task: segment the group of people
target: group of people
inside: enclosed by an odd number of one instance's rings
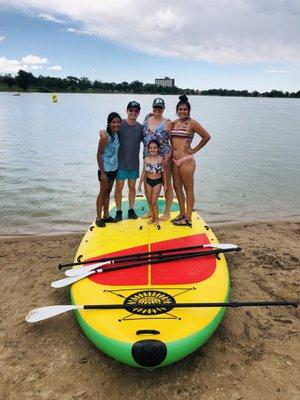
[[[142,125],[137,120],[141,110],[140,104],[135,101],[130,101],[127,106],[127,118],[122,120],[118,113],[113,112],[108,115],[106,129],[100,131],[100,137],[97,154],[98,170],[98,179],[100,183],[100,189],[96,204],[97,214],[96,223],[97,227],[105,227],[107,223],[116,223],[122,220],[122,190],[127,179],[129,192],[128,197],[129,204],[128,219],[137,219],[134,207],[136,192],[136,182],[139,177],[138,191],[144,186],[144,190],[149,206],[149,212],[144,217],[160,229],[159,220],[169,220],[173,198],[173,186],[179,203],[179,214],[171,222],[178,226],[192,226],[192,214],[194,203],[194,175],[196,163],[193,155],[199,151],[210,139],[209,133],[195,120],[190,117],[191,106],[186,95],[180,95],[176,109],[177,119],[172,121],[164,117],[165,103],[162,98],[155,98],[152,105],[152,112],[146,116]],[[115,193],[116,213],[115,217],[109,216],[109,201],[114,182],[116,180]],[[158,198],[162,188],[164,189],[166,204],[164,213],[159,217],[158,206]],[[140,177],[139,156],[141,142],[143,146],[143,169]],[[196,146],[191,147],[195,132],[202,138]]]

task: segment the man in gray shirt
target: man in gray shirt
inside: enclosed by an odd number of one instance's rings
[[[129,203],[128,216],[129,219],[136,219],[137,216],[134,210],[134,206],[136,194],[136,180],[139,176],[139,160],[140,144],[142,140],[142,130],[143,126],[136,121],[141,109],[139,102],[134,101],[130,101],[127,106],[127,119],[121,121],[121,127],[119,131],[119,138],[120,142],[118,162],[118,171],[116,179],[115,195],[116,209],[117,207],[116,218],[118,221],[122,221],[122,212],[121,208],[122,200],[122,192],[125,180],[127,180],[129,192],[128,199]]]

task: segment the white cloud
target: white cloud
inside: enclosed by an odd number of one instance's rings
[[[4,57],[0,57],[0,73],[14,73],[18,72],[19,69],[22,69],[21,64],[22,63],[18,60],[13,60],[15,59],[9,60]]]
[[[64,70],[63,69],[62,67],[58,65],[53,65],[55,66],[47,67],[47,70],[60,71]]]
[[[92,35],[92,33],[87,30],[80,29],[74,28],[68,28],[67,31],[73,33],[77,34],[78,35]]]
[[[18,60],[12,59],[8,59],[4,57],[0,57],[0,73],[17,73],[21,69],[28,71],[32,71],[43,70],[45,66],[48,62],[47,58],[41,57],[34,55],[27,55]],[[57,71],[61,71],[62,67],[58,65],[47,67],[48,70]]]
[[[4,40],[5,38],[5,36],[0,36],[0,42]]]
[[[65,20],[59,19],[53,16],[48,14],[41,13],[39,14],[38,15],[38,16],[45,20],[50,22],[54,22],[60,24],[64,24],[69,23]]]
[[[41,70],[44,68],[40,65],[32,65],[31,64],[30,69],[35,71],[36,70]]]
[[[47,58],[42,58],[38,56],[32,55],[28,55],[24,57],[22,57],[22,63],[30,65],[36,65],[47,64],[48,62]]]
[[[87,0],[83,2],[79,0],[46,0],[0,0],[0,4],[22,11],[26,10],[41,18],[47,16],[48,20],[56,22],[66,18],[73,26],[68,31],[78,34],[87,34],[104,38],[123,47],[153,55],[160,56],[220,63],[239,63],[266,62],[280,60],[300,60],[300,2],[292,0],[216,0],[212,1],[204,0],[151,0],[127,0],[101,1]]]

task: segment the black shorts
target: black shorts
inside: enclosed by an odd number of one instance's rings
[[[118,170],[114,170],[116,171],[105,171],[106,177],[107,175],[107,180],[111,183],[113,183],[116,178],[116,177]],[[101,173],[99,169],[98,171],[98,180],[100,183],[101,179]]]
[[[145,182],[152,187],[156,187],[154,186],[159,185],[163,184],[163,180],[162,177],[156,179],[152,179],[148,177],[147,176]]]

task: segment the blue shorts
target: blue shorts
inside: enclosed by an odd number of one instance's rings
[[[117,173],[116,180],[136,180],[139,176],[139,171],[137,170],[125,170],[119,169]]]

